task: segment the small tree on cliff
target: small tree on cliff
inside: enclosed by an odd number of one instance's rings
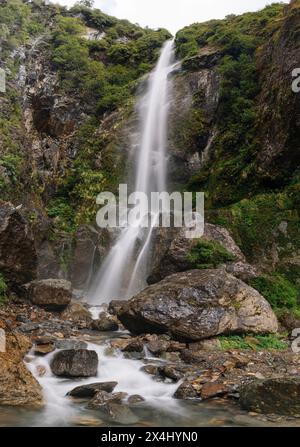
[[[80,6],[83,6],[88,8],[92,8],[94,4],[94,0],[79,0],[76,4]]]

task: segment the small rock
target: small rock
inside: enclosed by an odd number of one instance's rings
[[[226,394],[228,390],[224,384],[207,382],[209,383],[207,383],[203,384],[201,391],[201,398],[204,400],[209,399]]]
[[[139,419],[132,411],[129,407],[123,404],[113,403],[115,402],[109,402],[101,407],[101,411],[109,422],[117,423],[123,425],[133,425],[137,423]]]
[[[123,399],[127,398],[127,394],[121,392],[112,394],[105,391],[98,391],[92,400],[89,402],[88,407],[90,409],[99,409],[99,407],[103,407],[106,404],[110,402],[121,403]]]
[[[87,349],[88,345],[87,343],[82,341],[69,339],[65,339],[63,340],[57,340],[55,341],[55,345],[57,349],[66,350],[71,350],[69,349],[76,350],[83,349]]]
[[[150,375],[157,375],[159,371],[158,370],[158,366],[150,364],[143,366],[140,370]]]
[[[64,350],[59,352],[55,354],[51,362],[50,366],[53,373],[58,376],[73,377],[89,377],[97,375],[98,363],[98,354],[94,351],[87,350],[81,349],[77,350],[71,349],[73,350]]]
[[[179,387],[174,394],[174,398],[179,399],[189,399],[196,398],[199,396],[198,395],[196,391],[190,382],[186,381],[179,386]]]
[[[21,315],[17,315],[16,317],[16,321],[23,323],[28,323],[30,322],[25,316]]]
[[[101,391],[105,391],[107,393],[111,393],[117,385],[117,382],[98,382],[100,383],[95,383],[79,386],[73,389],[69,392],[66,394],[69,396],[80,398],[90,398],[94,397],[97,393]]]
[[[134,405],[145,401],[145,400],[142,396],[138,395],[133,395],[129,396],[128,400],[128,404],[130,405]]]
[[[78,426],[89,427],[100,427],[104,424],[102,420],[98,418],[86,417],[77,417],[79,418],[74,418],[72,421],[74,425]]]
[[[124,352],[124,358],[137,360],[141,360],[144,359],[144,353],[142,352]]]
[[[180,370],[180,368],[173,365],[166,365],[158,368],[160,374],[164,377],[172,379],[172,381],[177,382],[184,376],[184,372]]]
[[[116,321],[111,317],[104,313],[101,313],[98,320],[93,320],[92,323],[92,329],[98,331],[109,332],[113,332],[118,331],[119,327]]]
[[[125,303],[125,301],[119,300],[115,300],[111,301],[108,307],[108,312],[112,315],[117,315],[120,310]]]
[[[152,341],[147,344],[147,348],[148,348],[150,352],[156,356],[158,356],[162,354],[168,350],[170,343],[170,341],[157,339]]]
[[[121,350],[125,349],[125,348],[130,342],[130,340],[126,338],[127,339],[124,338],[120,339],[115,339],[110,342],[111,347],[115,349],[119,349]]]
[[[61,318],[65,320],[68,320],[73,322],[78,323],[82,322],[88,324],[86,325],[91,325],[92,319],[90,312],[88,310],[82,303],[78,302],[71,302],[67,307],[61,314]]]
[[[265,376],[259,372],[258,372],[256,373],[255,374],[255,378],[259,379],[260,380],[264,380],[265,378]]]
[[[45,366],[41,365],[37,365],[36,368],[36,372],[38,376],[39,377],[43,377],[46,373],[47,371]]]
[[[144,348],[144,346],[141,340],[137,339],[132,340],[134,341],[128,343],[123,349],[120,349],[124,352],[143,352]]]
[[[34,353],[35,355],[44,356],[52,352],[56,349],[54,345],[55,344],[39,344],[34,347]]]
[[[33,338],[35,345],[44,345],[51,344],[55,342],[55,338],[51,336],[46,336],[47,335],[43,336],[37,336]]]

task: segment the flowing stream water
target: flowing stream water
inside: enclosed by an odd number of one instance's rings
[[[35,427],[86,426],[112,427],[117,426],[163,427],[225,426],[264,426],[269,424],[249,416],[246,412],[241,411],[238,407],[227,402],[218,401],[206,402],[177,400],[172,397],[180,382],[175,384],[155,381],[152,377],[140,369],[147,363],[163,364],[164,360],[146,356],[145,360],[139,360],[127,358],[118,350],[112,353],[109,348],[109,342],[115,337],[127,336],[119,332],[102,335],[83,335],[81,339],[87,341],[88,349],[97,351],[99,361],[97,377],[76,379],[56,377],[51,371],[49,363],[58,350],[43,357],[35,356],[31,351],[26,358],[26,365],[42,386],[44,397],[44,407],[36,409],[5,407],[0,407],[0,426],[31,426]],[[66,394],[77,386],[91,383],[113,381],[119,382],[114,391],[128,393],[128,395],[140,395],[146,400],[132,407],[130,416],[126,415],[124,419],[111,420],[98,410],[91,410],[87,408],[88,400],[70,398]],[[41,378],[37,372],[44,368],[44,374]]]

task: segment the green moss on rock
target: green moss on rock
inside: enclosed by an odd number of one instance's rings
[[[204,269],[209,268],[215,268],[224,263],[234,261],[235,257],[230,253],[219,243],[215,241],[208,241],[201,239],[197,241],[197,242],[189,254],[187,259],[191,264],[193,269],[194,268]]]

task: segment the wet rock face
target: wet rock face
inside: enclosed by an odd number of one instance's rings
[[[77,230],[74,251],[71,267],[71,280],[74,288],[83,289],[87,288],[92,275],[93,264],[96,252],[96,247],[98,235],[97,231],[91,226],[82,226]]]
[[[64,308],[71,302],[72,296],[72,287],[70,282],[65,280],[55,279],[45,279],[47,280],[33,281],[27,285],[28,296],[31,302],[36,305],[52,310],[60,310]]]
[[[243,409],[260,413],[271,414],[289,415],[291,416],[300,415],[300,380],[298,376],[297,378],[276,378],[261,380],[255,380],[239,388],[240,398],[240,404]]]
[[[88,407],[88,408],[93,409],[100,409],[108,403],[116,403],[121,404],[123,399],[127,396],[127,394],[122,392],[116,393],[109,393],[103,390],[99,390],[96,394],[94,398],[89,402]]]
[[[300,110],[299,95],[292,92],[291,85],[293,79],[291,75],[293,70],[300,65],[299,40],[297,33],[300,17],[300,9],[292,6],[286,9],[287,15],[283,21],[281,27],[271,40],[267,42],[260,53],[258,68],[260,69],[262,89],[259,98],[259,115],[258,119],[259,127],[257,131],[261,149],[258,153],[256,163],[256,173],[261,179],[277,184],[285,181],[299,167],[299,142]]]
[[[5,275],[5,276],[12,284],[17,286],[36,278],[37,270],[37,257],[32,234],[26,221],[18,210],[16,210],[12,204],[0,201],[0,269]]]
[[[93,321],[92,324],[92,329],[97,331],[104,332],[110,332],[118,331],[119,327],[115,319],[105,313],[101,313],[99,316],[99,319]]]
[[[252,332],[257,334],[270,332],[275,333],[278,329],[277,319],[268,302],[255,290],[240,280],[220,269],[213,270],[194,270],[172,275],[160,282],[147,288],[125,304],[119,312],[118,317],[125,327],[133,333],[138,334],[147,333],[168,333],[178,339],[188,341],[195,341],[223,334]]]
[[[7,348],[6,352],[0,352],[0,405],[20,406],[27,405],[40,405],[43,399],[42,394],[42,390],[39,384],[26,367],[23,361],[24,356],[29,350],[31,346],[30,340],[25,336],[18,334],[7,334]]]
[[[58,138],[66,134],[70,134],[76,126],[75,114],[77,113],[78,105],[75,100],[69,97],[56,95],[54,91],[54,80],[52,76],[49,76],[47,80],[40,90],[35,92],[36,93],[32,98],[32,117],[35,128],[38,132],[43,133],[55,138]],[[75,109],[75,113],[71,111]]]
[[[193,67],[183,66],[182,70],[174,75],[172,87],[172,96],[170,104],[168,144],[169,144],[169,160],[168,164],[169,176],[176,185],[185,183],[189,177],[199,171],[205,159],[209,156],[209,143],[214,134],[214,123],[219,102],[220,78],[216,65],[220,55],[212,50],[210,54],[199,54],[198,58],[192,61]],[[196,112],[201,109],[204,127],[203,132],[199,132],[195,136],[195,130],[199,116]]]
[[[96,352],[83,349],[76,350],[70,349],[72,350],[64,350],[59,352],[55,354],[50,365],[51,369],[54,374],[58,376],[69,377],[91,377],[97,375],[98,363],[98,356]]]
[[[76,387],[67,394],[69,396],[79,398],[91,398],[95,396],[98,392],[103,391],[107,393],[112,393],[112,392],[117,385],[119,383],[115,382],[103,382],[99,383],[95,383]]]
[[[185,230],[181,228],[160,228],[154,233],[153,264],[152,272],[148,278],[148,284],[153,284],[174,273],[192,269],[193,265],[189,259],[188,255],[196,244],[199,239],[188,239],[185,234]],[[234,256],[236,262],[231,262],[225,267],[234,275],[243,279],[247,279],[256,275],[256,271],[251,265],[247,264],[245,257],[227,229],[217,225],[206,223],[204,229],[203,240],[216,242],[226,249],[228,253]]]

